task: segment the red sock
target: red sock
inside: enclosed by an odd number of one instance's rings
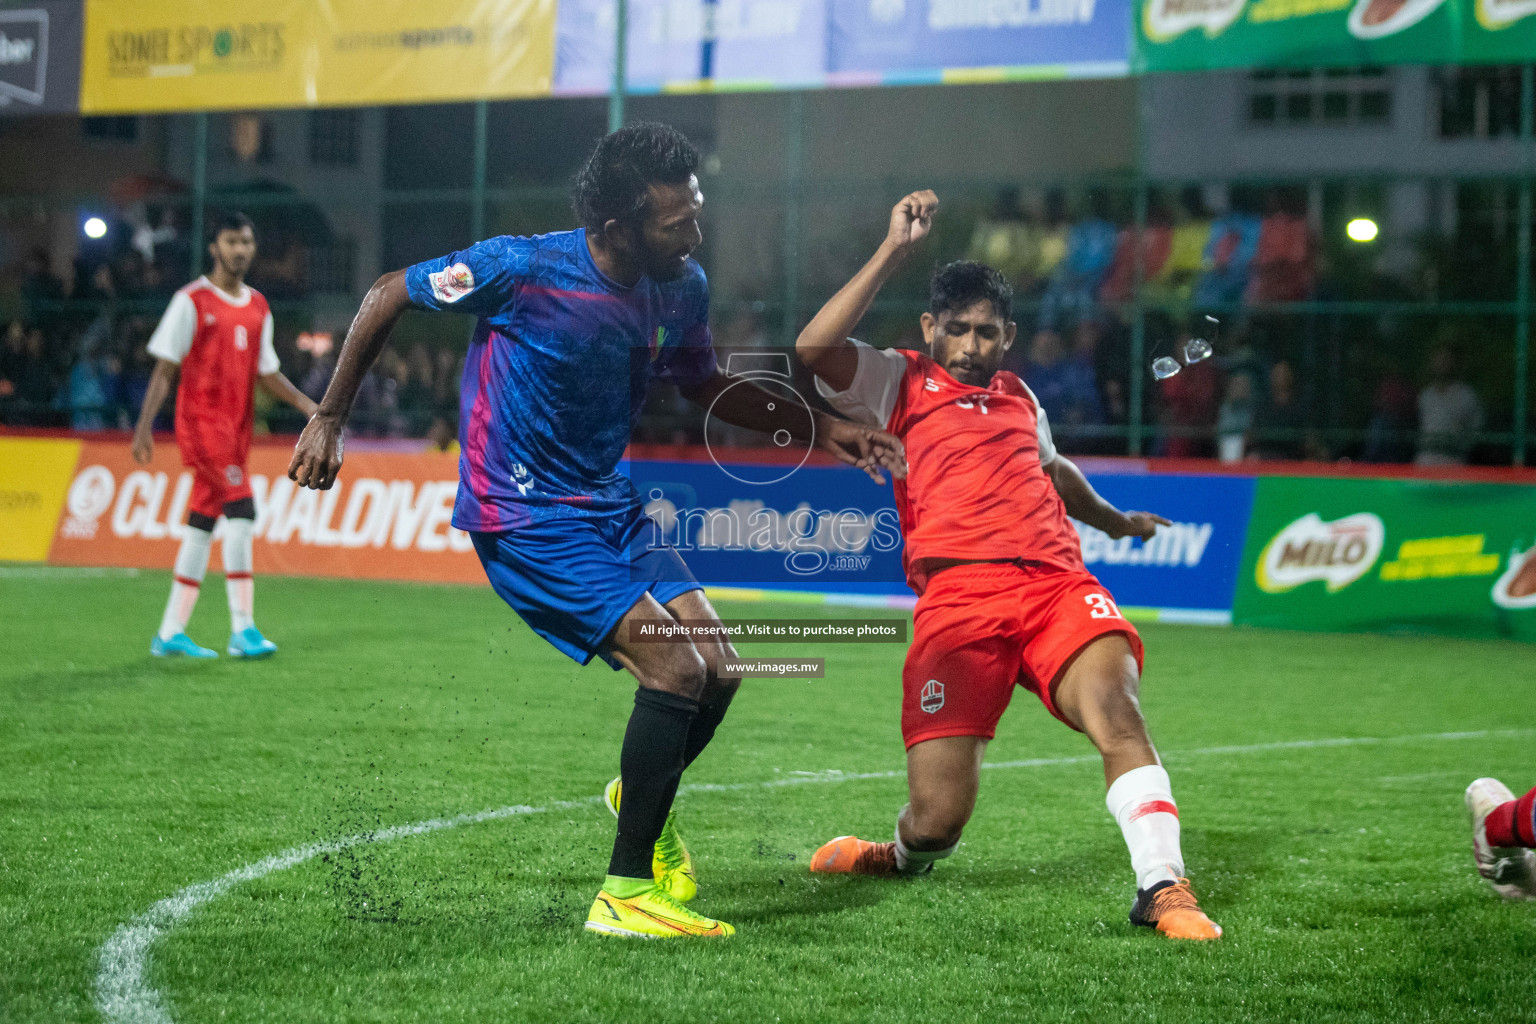
[[[1506,848],[1520,846],[1514,823],[1516,801],[1511,800],[1498,806],[1489,813],[1485,820],[1485,835],[1490,846],[1498,848]]]
[[[1536,810],[1536,787],[1522,797],[1502,804],[1493,810],[1485,820],[1485,833],[1490,846],[1507,848],[1518,847],[1536,847],[1536,821],[1532,818]]]
[[[1515,801],[1514,823],[1520,846],[1536,847],[1536,787]]]

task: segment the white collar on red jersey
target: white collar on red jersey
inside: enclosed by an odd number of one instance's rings
[[[210,290],[228,305],[242,308],[250,303],[253,290],[242,282],[242,292],[238,296],[230,294],[217,286],[205,275],[201,275],[198,279],[197,284]]]

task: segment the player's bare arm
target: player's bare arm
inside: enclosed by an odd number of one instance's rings
[[[179,367],[169,360],[158,359],[149,383],[136,425],[132,441],[132,455],[136,462],[147,465],[153,458],[153,425],[166,399],[175,385]]]
[[[1122,512],[1099,495],[1078,467],[1066,457],[1059,455],[1044,468],[1062,499],[1069,516],[1096,528],[1116,539],[1132,535],[1148,541],[1153,537],[1159,525],[1170,526],[1172,521],[1156,514],[1138,511]]]
[[[932,190],[921,190],[904,197],[892,210],[887,235],[873,256],[848,283],[828,301],[798,337],[795,350],[807,367],[836,391],[845,391],[852,385],[857,367],[857,354],[848,339],[889,277],[902,265],[915,244],[928,235],[939,200]]]
[[[343,429],[364,377],[380,355],[397,320],[411,306],[404,271],[393,271],[377,280],[365,297],[346,337],[335,372],[323,398],[300,436],[288,472],[289,477],[301,486],[328,490],[335,481],[343,460]]]
[[[795,440],[812,443],[846,464],[862,469],[877,483],[884,483],[882,467],[899,479],[906,475],[905,448],[898,438],[883,431],[857,424],[813,410],[810,422],[774,396],[754,385],[744,387],[718,370],[698,387],[686,390],[684,395],[725,422],[771,435],[783,429]]]
[[[294,408],[308,419],[314,415],[318,408],[317,404],[301,391],[280,371],[260,376],[257,381],[264,391],[273,398]]]

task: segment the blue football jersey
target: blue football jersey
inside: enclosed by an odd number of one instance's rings
[[[708,287],[702,268],[691,260],[688,272],[673,282],[656,282],[646,278],[627,288],[606,277],[593,262],[583,229],[531,237],[501,236],[406,270],[410,299],[420,309],[472,313],[479,318],[467,356],[460,398],[460,483],[452,524],[467,531],[498,532],[550,516],[606,516],[639,507],[639,495],[619,465],[653,379],[686,386],[703,382],[717,366],[708,324]]]

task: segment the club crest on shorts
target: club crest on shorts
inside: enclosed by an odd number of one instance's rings
[[[936,679],[930,679],[925,684],[920,694],[920,708],[926,713],[933,714],[941,710],[945,703],[944,690],[944,684]]]
[[[229,485],[234,486],[239,486],[242,480],[243,476],[241,467],[237,465],[230,465],[226,467],[224,474]]]

